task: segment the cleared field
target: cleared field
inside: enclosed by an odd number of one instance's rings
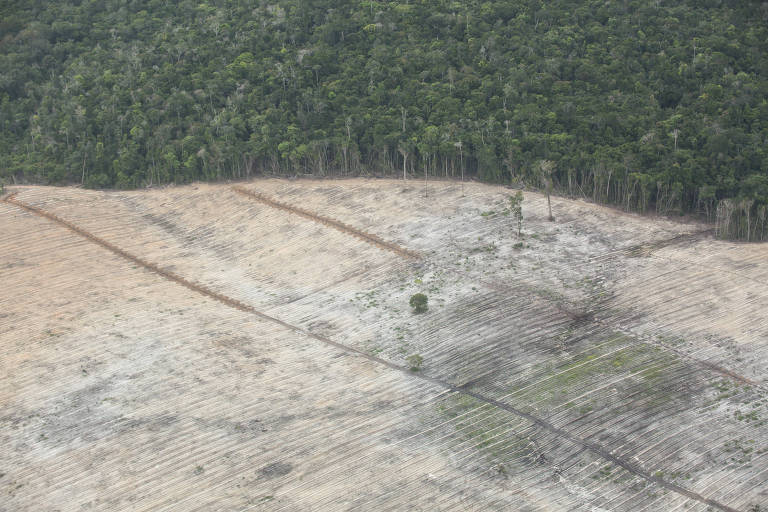
[[[768,246],[714,242],[705,226],[628,215],[576,201],[553,199],[556,222],[546,222],[546,199],[525,193],[523,239],[517,239],[511,218],[502,214],[508,189],[472,184],[431,183],[425,199],[423,183],[380,180],[318,181],[261,180],[237,185],[203,185],[134,192],[98,192],[64,188],[16,187],[0,206],[0,377],[0,510],[768,510]],[[407,299],[417,291],[429,295],[430,311],[413,316]],[[407,357],[421,355],[423,367],[411,372]]]

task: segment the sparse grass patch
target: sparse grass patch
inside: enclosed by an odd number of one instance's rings
[[[736,410],[734,413],[734,417],[739,421],[747,421],[745,422],[758,421],[759,417],[756,411],[751,411],[743,414],[741,410]]]
[[[659,352],[655,347],[642,343],[638,343],[630,336],[614,332],[612,337],[590,349],[584,350],[558,363],[546,363],[532,367],[529,377],[535,384],[516,382],[508,389],[519,403],[534,406],[538,409],[546,409],[562,407],[573,408],[574,412],[583,415],[602,408],[613,401],[602,403],[598,394],[586,403],[574,399],[583,394],[584,390],[610,379],[616,379],[617,390],[633,388],[635,399],[645,407],[654,407],[674,400],[686,393],[671,384],[675,373],[667,370],[678,361],[678,357],[667,352]],[[565,333],[555,339],[559,347],[563,347],[568,340]],[[568,336],[574,334],[567,331]]]
[[[749,440],[745,441],[734,439],[726,442],[724,446],[724,451],[729,454],[728,461],[733,463],[744,464],[750,462],[752,458],[752,454],[754,450],[754,440]]]
[[[610,477],[612,472],[612,467],[610,464],[600,468],[596,473],[592,475],[593,480],[594,479],[606,479]]]
[[[536,442],[527,436],[523,436],[515,432],[515,424],[510,422],[507,416],[499,413],[487,405],[467,395],[458,393],[448,396],[438,408],[441,414],[452,420],[451,423],[462,439],[471,442],[478,451],[495,462],[503,462],[505,474],[509,465],[520,464],[542,463],[546,458],[542,449]]]

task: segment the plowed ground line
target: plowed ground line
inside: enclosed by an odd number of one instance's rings
[[[444,380],[413,372],[406,368],[347,345],[332,340],[258,311],[254,307],[190,281],[176,274],[161,268],[155,264],[138,257],[54,214],[15,199],[15,193],[3,199],[4,202],[14,205],[65,227],[75,233],[123,258],[193,291],[241,311],[253,314],[262,319],[269,321],[343,351],[357,355],[370,361],[399,372],[408,377],[425,381],[451,392],[469,396],[481,402],[491,405],[525,419],[548,431],[609,461],[631,473],[668,490],[691,499],[728,512],[739,512],[733,508],[671,482],[666,481],[625,458],[614,454],[596,443],[581,438],[540,418],[507,404],[468,389],[456,386]]]
[[[323,216],[302,208],[278,201],[259,193],[253,192],[240,186],[232,186],[234,191],[271,207],[293,213],[309,219],[315,222],[329,226],[341,232],[358,238],[379,248],[390,251],[403,257],[415,259],[423,259],[419,253],[404,248],[392,242],[387,241],[375,235],[346,224],[338,220]]]

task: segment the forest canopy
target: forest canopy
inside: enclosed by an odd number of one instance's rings
[[[768,199],[768,3],[748,0],[555,0],[456,1],[238,0],[183,1],[147,0],[9,0],[0,5],[0,177],[8,181],[126,188],[250,176],[255,174],[388,175],[473,176],[489,182],[541,184],[540,161],[553,161],[556,189],[636,211],[701,212],[712,218],[724,204],[758,218]]]

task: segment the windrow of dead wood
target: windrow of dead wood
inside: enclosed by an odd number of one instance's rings
[[[392,242],[387,241],[371,233],[366,232],[334,219],[317,214],[299,207],[278,201],[263,194],[257,193],[240,186],[235,186],[231,188],[237,192],[250,198],[272,207],[293,213],[316,222],[332,227],[342,232],[356,237],[382,249],[384,249],[403,257],[415,259],[423,259],[419,253],[404,248]]]

